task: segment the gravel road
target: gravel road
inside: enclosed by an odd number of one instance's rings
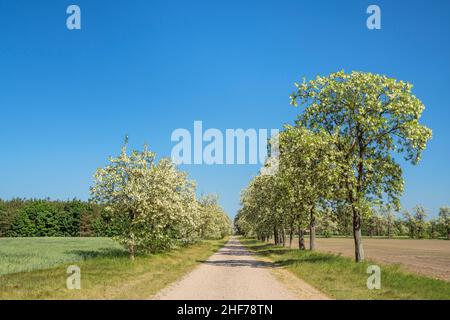
[[[165,288],[152,298],[164,300],[202,300],[206,299],[219,300],[225,299],[234,300],[288,300],[311,299],[327,299],[327,297],[303,281],[286,271],[275,267],[271,262],[262,260],[249,252],[234,236],[227,244],[179,281]]]

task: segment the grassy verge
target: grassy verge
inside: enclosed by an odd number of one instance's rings
[[[283,266],[299,277],[331,297],[337,299],[450,299],[450,283],[418,275],[402,270],[400,266],[394,265],[384,265],[377,262],[367,261],[360,263],[355,263],[352,259],[333,254],[319,252],[301,251],[297,249],[289,249],[257,241],[253,239],[241,239],[241,242],[258,255],[268,258],[278,265]],[[369,290],[366,285],[367,279],[370,275],[366,273],[367,266],[375,264],[381,267],[381,290]]]
[[[73,263],[66,263],[50,269],[38,270],[17,273],[0,276],[0,299],[144,299],[148,298],[170,283],[176,280],[191,270],[202,260],[206,259],[224,244],[227,240],[207,240],[191,246],[166,253],[137,257],[134,261],[130,261],[124,252],[117,251],[98,255],[90,259]],[[75,264],[81,268],[81,290],[70,290],[66,289],[67,267],[71,264]]]

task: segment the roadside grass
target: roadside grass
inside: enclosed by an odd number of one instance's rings
[[[206,259],[226,243],[226,239],[221,240],[206,240],[185,248],[178,249],[165,253],[142,256],[139,256],[132,262],[123,251],[116,251],[97,254],[92,258],[74,263],[65,263],[53,268],[28,272],[22,272],[0,276],[0,299],[148,299],[164,287],[182,276],[191,270],[201,261]],[[66,288],[67,268],[70,264],[75,264],[81,268],[81,290],[70,290]]]
[[[334,299],[364,299],[407,300],[412,299],[427,300],[450,299],[450,283],[445,281],[414,274],[403,270],[399,265],[388,265],[370,261],[355,263],[353,259],[330,253],[303,251],[281,247],[251,239],[239,239],[247,248],[258,255],[272,260],[276,265],[284,267],[300,278],[312,285]],[[368,265],[378,265],[381,269],[381,289],[369,290],[366,285],[367,279],[370,275],[366,272]]]

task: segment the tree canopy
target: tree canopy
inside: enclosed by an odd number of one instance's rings
[[[272,198],[281,191],[276,189],[281,185],[287,185],[278,201],[268,205],[272,216],[281,212],[281,221],[290,216],[299,217],[304,222],[309,212],[310,236],[313,250],[314,242],[316,215],[331,211],[351,214],[355,247],[355,259],[360,262],[364,257],[361,235],[362,221],[371,214],[373,206],[385,204],[399,210],[400,206],[399,198],[403,192],[404,184],[401,167],[395,156],[400,155],[413,164],[417,164],[426,145],[432,134],[431,130],[419,122],[422,113],[425,108],[421,101],[413,94],[411,84],[381,75],[359,72],[346,73],[341,71],[324,77],[319,76],[313,80],[296,85],[296,91],[290,96],[291,104],[303,108],[296,121],[294,126],[286,126],[284,131],[280,134],[280,171],[271,179],[279,182],[265,188],[265,202]],[[249,187],[250,191],[244,192],[243,207],[238,220],[248,213],[251,194],[254,187],[252,182]],[[276,205],[282,203],[282,208]]]

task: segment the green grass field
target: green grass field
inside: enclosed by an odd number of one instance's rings
[[[251,239],[241,239],[242,243],[250,250],[258,255],[269,259],[279,266],[283,266],[297,276],[323,292],[332,298],[341,299],[450,299],[450,283],[442,280],[438,280],[408,272],[397,265],[387,265],[376,262],[368,261],[361,263],[355,263],[353,259],[334,254],[318,252],[303,251],[281,247]],[[373,264],[381,267],[381,290],[368,290],[366,283],[368,276],[366,272],[368,266]]]
[[[8,274],[0,275],[0,300],[5,299],[147,299],[164,287],[187,273],[226,243],[227,239],[202,241],[189,247],[173,250],[167,253],[139,256],[133,261],[129,259],[127,253],[108,238],[74,238],[70,239],[52,238],[40,239],[2,239],[0,253],[3,270],[9,270]],[[67,268],[72,263],[80,267],[81,273],[81,290],[70,290],[66,288]],[[6,264],[3,258],[4,252],[9,256]],[[17,272],[31,269],[35,270],[26,272]]]
[[[7,274],[48,268],[68,262],[76,262],[95,257],[112,255],[116,256],[127,255],[122,247],[109,238],[63,238],[49,237],[47,238],[0,238],[0,276]]]

